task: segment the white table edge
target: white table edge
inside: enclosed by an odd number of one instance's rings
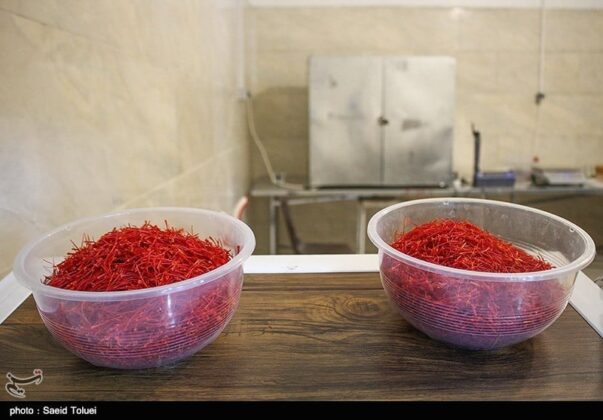
[[[378,254],[347,254],[345,255],[262,255],[252,256],[245,262],[244,269],[245,273],[250,274],[343,273],[356,272],[378,272]],[[603,339],[603,289],[600,288],[581,271],[577,277],[573,292],[569,302],[572,306]],[[32,292],[19,284],[13,274],[9,273],[5,278],[0,281],[0,324],[4,322],[22,303]]]

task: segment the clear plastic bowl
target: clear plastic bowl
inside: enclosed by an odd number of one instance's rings
[[[539,334],[554,322],[564,310],[571,295],[577,273],[591,262],[595,255],[595,244],[586,232],[574,224],[555,215],[529,207],[498,201],[463,198],[436,198],[404,202],[383,209],[372,217],[368,226],[368,236],[378,249],[382,284],[389,298],[408,322],[432,338],[459,347],[471,349],[494,349],[518,343]],[[534,255],[540,255],[555,266],[551,270],[527,273],[488,273],[451,268],[423,261],[400,252],[389,245],[397,235],[424,223],[443,218],[469,221]]]
[[[61,344],[76,355],[97,366],[128,369],[148,368],[174,363],[192,355],[216,339],[231,319],[238,305],[243,282],[243,263],[253,252],[255,245],[254,234],[246,224],[226,214],[206,210],[182,208],[150,208],[129,210],[97,217],[82,219],[58,228],[27,245],[17,256],[14,266],[14,273],[18,281],[32,291],[40,315],[47,328]],[[210,237],[221,241],[223,246],[232,251],[233,257],[228,263],[202,275],[164,286],[129,291],[97,292],[72,291],[44,285],[44,278],[52,272],[52,261],[60,261],[72,248],[72,241],[79,244],[84,233],[96,239],[116,227],[128,225],[142,225],[146,220],[161,227],[167,221],[171,227],[190,229],[202,239]]]

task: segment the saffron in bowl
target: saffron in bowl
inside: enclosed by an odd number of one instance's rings
[[[243,280],[242,264],[252,252],[255,244],[253,233],[244,223],[228,215],[207,210],[179,208],[133,209],[95,218],[83,219],[61,227],[27,245],[16,258],[14,269],[17,279],[32,291],[41,317],[51,334],[66,348],[83,359],[97,366],[127,369],[149,368],[171,364],[187,358],[215,340],[230,321],[238,306]],[[81,246],[69,242],[83,237]],[[173,226],[159,227],[167,219]],[[67,256],[62,261],[55,263],[60,255]]]
[[[409,201],[386,208],[373,216],[369,224],[369,236],[379,250],[381,279],[384,289],[394,305],[408,322],[432,338],[454,346],[471,349],[494,349],[515,344],[535,336],[552,324],[564,310],[571,294],[577,272],[594,259],[594,242],[582,229],[557,216],[519,205],[488,200],[448,198]]]

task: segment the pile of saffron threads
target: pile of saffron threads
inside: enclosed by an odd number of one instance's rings
[[[242,283],[242,270],[236,270],[214,281],[184,290],[132,299],[98,300],[72,300],[49,298],[53,301],[39,307],[42,318],[54,337],[75,354],[95,365],[117,368],[148,368],[172,363],[191,355],[210,342],[220,333],[234,313],[239,299]],[[140,226],[128,226],[114,229],[95,240],[85,238],[80,246],[74,245],[73,249],[62,262],[54,266],[52,274],[46,278],[46,284],[65,289],[83,291],[127,291],[172,284],[213,270],[229,261],[232,254],[213,239],[201,240],[197,235],[167,226],[164,230],[147,222]]]
[[[53,267],[53,273],[45,279],[47,285],[71,290],[86,291],[114,291],[133,290],[166,285],[203,274],[223,265],[231,259],[231,253],[222,247],[220,243],[210,238],[203,240],[194,234],[167,225],[164,230],[146,221],[141,227],[129,226],[111,230],[95,241],[85,236],[80,246],[74,245],[73,249],[62,262]]]
[[[541,258],[534,257],[524,251],[467,221],[446,219],[439,219],[416,227],[395,239],[391,246],[401,252],[424,261],[453,268],[493,273],[520,273],[540,271],[551,269],[552,265]]]
[[[555,280],[531,281],[503,281],[471,280],[459,275],[453,275],[421,269],[386,255],[382,261],[383,283],[386,291],[408,321],[431,337],[457,346],[474,349],[492,349],[517,343],[535,335],[543,330],[555,320],[567,303],[569,296],[567,287]],[[416,258],[446,267],[492,273],[523,273],[548,270],[554,267],[540,257],[535,257],[492,234],[466,221],[439,219],[417,226],[413,229],[396,237],[390,246],[401,252]]]

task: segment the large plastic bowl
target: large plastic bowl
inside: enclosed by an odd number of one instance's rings
[[[182,208],[152,208],[130,210],[76,221],[58,228],[27,245],[17,256],[14,266],[14,273],[18,281],[32,291],[40,315],[47,328],[61,344],[76,355],[97,366],[130,369],[148,368],[174,363],[190,356],[215,340],[231,319],[238,305],[243,282],[243,264],[255,248],[255,238],[250,228],[242,222],[226,214],[206,210]],[[128,291],[100,292],[87,292],[66,290],[45,285],[43,278],[51,273],[52,263],[60,261],[72,248],[72,241],[79,244],[84,234],[97,238],[109,231],[129,224],[141,226],[146,220],[161,227],[167,221],[171,227],[190,229],[202,239],[210,237],[221,241],[223,246],[232,251],[233,257],[228,263],[202,275],[164,286]]]
[[[539,334],[554,322],[564,310],[571,295],[577,273],[591,262],[596,254],[594,242],[585,231],[570,222],[550,213],[519,205],[497,201],[463,198],[438,198],[410,201],[387,207],[373,216],[368,224],[368,235],[378,249],[382,284],[389,298],[408,322],[432,338],[459,347],[471,349],[494,349],[518,343]],[[527,273],[488,273],[451,268],[423,261],[398,251],[389,245],[397,235],[407,231],[418,225],[442,218],[468,221],[496,235],[535,256],[539,255],[556,267],[551,270]]]

